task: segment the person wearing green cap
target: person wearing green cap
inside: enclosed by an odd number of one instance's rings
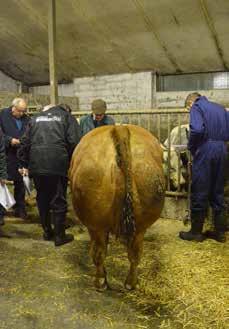
[[[112,117],[105,114],[106,110],[107,110],[107,106],[105,101],[101,99],[97,99],[92,102],[91,108],[92,112],[92,113],[82,117],[80,120],[81,136],[83,136],[93,129],[106,125],[115,125],[115,121]]]

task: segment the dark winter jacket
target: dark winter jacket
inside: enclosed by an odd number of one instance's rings
[[[18,156],[21,166],[29,169],[30,175],[52,175],[67,176],[70,160],[75,146],[79,143],[80,137],[80,129],[78,123],[72,115],[60,107],[55,106],[34,116],[29,124],[18,151]]]
[[[0,128],[0,179],[6,179],[7,177],[7,171],[6,162],[5,149],[4,140],[4,136]]]
[[[114,125],[115,123],[114,119],[110,116],[106,115],[104,117],[101,121],[97,121],[96,124],[93,119],[93,115],[91,114],[84,116],[80,119],[80,121],[81,135],[83,136],[87,133],[93,129],[106,125]]]
[[[25,131],[27,125],[30,120],[30,118],[26,115],[24,115],[21,119],[22,126],[20,130],[18,129],[15,118],[12,114],[12,107],[4,109],[0,112],[0,126],[4,135],[5,143],[6,158],[7,162],[7,167],[8,179],[11,180],[17,180],[22,178],[18,172],[19,164],[17,157],[17,152],[18,146],[12,146],[11,143],[12,138],[21,139],[21,138]]]

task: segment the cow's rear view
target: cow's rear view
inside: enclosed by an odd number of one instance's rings
[[[162,164],[162,151],[156,138],[144,129],[133,125],[125,126],[108,126],[95,129],[84,137],[74,152],[70,170],[70,176],[74,207],[78,217],[88,229],[91,239],[93,261],[96,267],[96,275],[95,284],[97,288],[103,289],[107,288],[106,272],[104,266],[109,233],[124,237],[127,242],[128,256],[130,263],[130,270],[125,285],[127,289],[133,289],[137,282],[137,266],[139,262],[142,249],[142,245],[145,231],[160,215],[163,206],[165,185]]]

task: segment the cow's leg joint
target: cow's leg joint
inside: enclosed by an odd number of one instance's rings
[[[142,251],[144,232],[140,232],[142,233],[136,234],[133,238],[133,239],[129,245],[128,246],[128,258],[130,262],[130,269],[125,282],[125,288],[129,290],[135,289],[137,285],[138,281],[138,277],[137,268],[138,264],[139,264]]]

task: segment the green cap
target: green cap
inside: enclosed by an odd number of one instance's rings
[[[91,109],[94,114],[105,114],[105,113],[107,109],[106,102],[101,99],[97,99],[92,102]]]

